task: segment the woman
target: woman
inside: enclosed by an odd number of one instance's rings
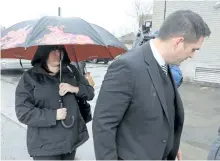
[[[80,113],[78,104],[77,103],[77,97],[85,98],[87,100],[92,100],[94,96],[94,89],[89,84],[85,77],[83,76],[77,70],[77,73],[80,78],[79,82],[76,81],[75,76],[69,69],[68,67],[75,68],[70,62],[66,51],[64,47],[56,46],[40,46],[38,49],[32,61],[33,68],[30,69],[24,73],[19,82],[16,89],[16,99],[15,108],[17,117],[20,122],[27,125],[27,146],[29,154],[35,160],[74,160],[76,149],[78,147],[88,140],[89,137],[86,125]],[[59,83],[60,59],[62,53],[63,58],[62,77],[63,83]],[[72,116],[74,116],[74,125],[70,128],[64,128],[60,120],[64,120],[66,124],[71,124],[72,120]],[[60,108],[60,99],[62,95],[63,97],[64,108]]]

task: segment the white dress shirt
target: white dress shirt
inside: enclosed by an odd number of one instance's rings
[[[165,66],[166,64],[164,60],[158,51],[153,43],[153,39],[151,39],[150,42],[150,46],[153,53],[153,55],[156,60],[160,66]]]

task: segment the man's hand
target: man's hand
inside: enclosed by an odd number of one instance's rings
[[[67,109],[65,108],[59,108],[61,109],[57,109],[56,120],[64,120],[66,118],[67,114]]]
[[[177,158],[175,159],[179,160],[182,160],[182,154],[181,149],[179,149],[177,154]]]
[[[69,92],[72,93],[76,93],[77,94],[79,90],[79,88],[71,85],[67,83],[60,83],[59,88],[59,92],[60,96],[64,96],[65,94]]]

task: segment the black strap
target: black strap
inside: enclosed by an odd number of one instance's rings
[[[76,67],[71,65],[67,65],[67,67],[71,73],[73,73],[78,83],[79,82],[80,82],[79,72],[76,68]]]

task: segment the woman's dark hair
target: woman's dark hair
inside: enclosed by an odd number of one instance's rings
[[[39,46],[34,56],[34,57],[31,62],[32,66],[39,65],[45,69],[47,71],[45,72],[50,72],[47,67],[47,62],[50,52],[57,49],[61,51],[63,51],[63,59],[62,63],[68,65],[66,64],[70,64],[70,60],[68,56],[67,52],[64,46],[60,45],[45,45],[43,46]]]

